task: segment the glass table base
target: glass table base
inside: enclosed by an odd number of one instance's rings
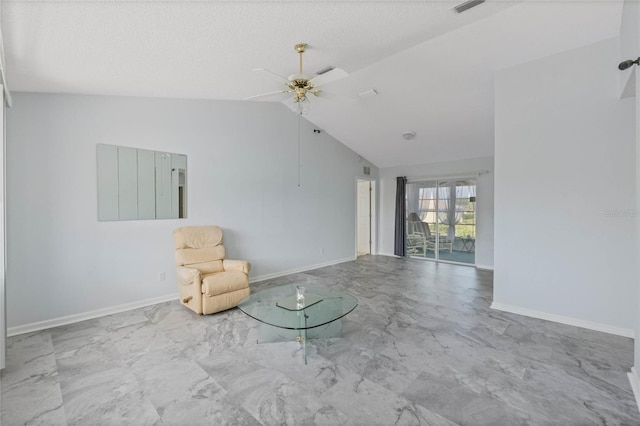
[[[259,326],[257,343],[289,342],[294,341],[299,342],[303,350],[303,356],[305,364],[307,364],[307,356],[306,345],[308,340],[312,339],[342,337],[342,324],[341,320],[337,320],[325,325],[309,329],[294,330],[281,328],[262,323]]]

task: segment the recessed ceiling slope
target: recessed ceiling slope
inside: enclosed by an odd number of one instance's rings
[[[315,71],[327,65],[336,65],[351,73],[408,47],[509,7],[512,3],[499,1],[485,4],[461,15],[455,14],[450,1],[401,1],[296,2],[294,10],[291,2],[207,1],[53,1],[42,2],[20,1],[2,3],[2,29],[5,39],[9,81],[14,91],[26,91],[222,99],[240,99],[260,93],[264,88],[266,78],[252,74],[251,69],[263,67],[285,76],[290,74],[291,45],[302,40],[311,46],[304,66]],[[303,19],[291,19],[292,10]]]
[[[361,100],[356,104],[332,104],[318,102],[307,118],[379,167],[410,165],[493,156],[494,136],[494,73],[498,70],[590,44],[619,35],[622,10],[622,1],[570,2],[531,2],[523,3],[490,17],[405,50],[351,74],[349,78],[332,84],[330,90],[354,96],[372,87],[376,88],[378,96]],[[407,129],[415,130],[417,136],[410,141],[404,141],[398,136]]]
[[[295,14],[306,19],[291,19],[291,2],[212,2],[54,1],[41,2],[21,1],[2,3],[2,29],[6,51],[8,84],[12,90],[44,92],[239,100],[266,91],[269,80],[250,71],[261,66],[281,75],[290,74],[291,44],[303,40],[311,46],[304,67],[316,71],[328,65],[341,66],[351,77],[330,84],[330,91],[354,97],[355,103],[328,102],[319,98],[306,118],[380,167],[427,163],[493,155],[493,77],[495,70],[536,59],[618,35],[622,11],[621,0],[548,2],[544,1],[515,2],[490,0],[459,15],[451,9],[458,1],[401,1],[295,2]],[[399,135],[408,128],[416,132],[416,138],[404,142]],[[358,94],[374,88],[378,96],[362,98]]]

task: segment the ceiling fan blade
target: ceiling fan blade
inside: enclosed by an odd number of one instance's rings
[[[267,69],[263,68],[255,68],[257,69],[253,69],[253,71],[258,71],[266,73],[267,76],[274,80],[286,85],[289,83],[288,79],[273,72]]]
[[[325,73],[311,79],[310,82],[316,87],[324,85],[347,77],[349,73],[339,68],[335,68]]]
[[[242,100],[258,100],[271,97],[275,97],[274,98],[278,95],[283,95],[287,94],[292,93],[292,91],[278,90],[280,91],[275,91],[243,98]],[[278,101],[278,99],[274,99],[274,101]]]
[[[333,101],[352,103],[356,103],[358,100],[354,98],[347,96],[337,94],[320,90],[316,90],[310,93],[314,94],[317,97]]]

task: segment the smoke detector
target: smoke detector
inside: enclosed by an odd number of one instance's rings
[[[415,138],[416,134],[416,132],[414,131],[406,131],[402,133],[402,135],[403,139],[408,140]]]

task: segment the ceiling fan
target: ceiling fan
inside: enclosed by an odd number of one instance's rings
[[[270,77],[287,86],[281,90],[266,93],[245,98],[242,100],[254,100],[291,94],[293,95],[289,103],[290,108],[299,114],[304,114],[309,111],[310,102],[308,98],[309,93],[315,96],[325,96],[328,94],[320,90],[320,86],[339,80],[348,76],[348,73],[339,68],[333,67],[326,67],[311,76],[304,73],[303,68],[303,54],[309,46],[305,43],[299,43],[294,46],[295,51],[299,54],[299,74],[293,74],[286,78],[264,68],[258,68],[253,70],[267,73]]]

